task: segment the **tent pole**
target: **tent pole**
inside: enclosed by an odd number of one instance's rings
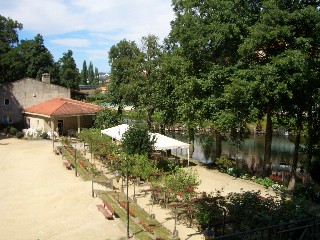
[[[189,148],[187,149],[188,163],[188,168],[189,166],[190,155],[189,152]]]

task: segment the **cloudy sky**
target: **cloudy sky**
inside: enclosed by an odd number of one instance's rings
[[[141,37],[151,34],[158,36],[161,42],[169,33],[170,29],[170,21],[174,19],[174,15],[171,5],[171,0],[9,0],[0,0],[0,15],[11,18],[23,24],[23,30],[18,33],[20,39],[33,39],[37,33],[43,35],[45,45],[53,55],[56,62],[69,49],[73,51],[73,56],[80,71],[84,60],[86,60],[88,66],[91,61],[94,67],[98,68],[100,72],[110,72],[110,67],[108,61],[108,52],[111,46],[116,44],[123,39],[134,41],[139,45]]]

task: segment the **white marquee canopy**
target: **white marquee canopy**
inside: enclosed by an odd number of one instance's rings
[[[189,164],[189,144],[177,140],[163,135],[158,133],[150,133],[151,136],[155,136],[156,141],[155,146],[155,150],[180,149],[187,149],[188,161],[188,166]],[[123,124],[114,127],[102,130],[101,129],[101,133],[109,136],[114,139],[121,142],[123,134],[128,130],[129,126],[128,124]]]

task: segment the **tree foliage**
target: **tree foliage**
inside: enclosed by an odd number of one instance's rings
[[[82,84],[86,85],[88,80],[88,70],[87,65],[85,60],[83,63],[83,66],[80,74],[81,76],[81,84]]]
[[[150,156],[152,152],[154,149],[154,145],[156,141],[156,140],[154,136],[152,137],[149,133],[148,127],[145,125],[140,124],[138,125],[131,125],[127,131],[123,134],[122,143],[122,148],[125,153],[129,155],[134,155],[134,154]]]
[[[96,128],[103,129],[112,127],[117,125],[120,124],[120,120],[119,116],[115,110],[112,110],[107,108],[98,112],[94,121],[94,127]]]
[[[79,72],[76,66],[76,64],[73,57],[73,52],[69,49],[68,52],[64,53],[62,58],[59,59],[60,68],[59,71],[59,77],[60,85],[72,89],[79,89],[79,85],[80,79]]]
[[[21,60],[25,65],[26,71],[24,75],[27,77],[35,78],[40,80],[43,73],[50,73],[54,64],[53,57],[49,50],[45,47],[43,37],[38,33],[33,40],[22,40],[20,44],[18,45],[17,49],[21,56]]]
[[[93,86],[95,77],[94,73],[94,70],[92,62],[89,63],[88,72],[88,81],[91,86],[92,84]]]
[[[21,68],[19,60],[18,53],[14,51],[14,47],[16,47],[19,42],[18,34],[17,31],[23,28],[22,24],[10,18],[7,18],[1,15],[0,16],[0,85],[7,81],[16,79],[16,76],[20,77]]]
[[[121,114],[124,105],[135,105],[136,101],[138,98],[139,93],[136,86],[137,80],[142,76],[141,63],[143,59],[141,52],[134,41],[128,41],[124,39],[114,46],[112,46],[109,52],[109,63],[111,66],[110,78],[111,78],[108,94],[109,94],[111,103],[118,107],[119,114]]]

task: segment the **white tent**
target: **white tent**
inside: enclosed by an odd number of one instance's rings
[[[159,150],[178,149],[187,149],[188,163],[188,167],[189,165],[189,161],[190,157],[189,150],[189,144],[177,140],[163,135],[158,133],[150,133],[151,136],[155,136],[156,140],[155,146],[155,150]],[[121,141],[122,137],[122,135],[126,132],[130,125],[126,124],[122,124],[114,127],[102,130],[101,129],[101,133],[109,136],[118,141]]]
[[[122,135],[126,132],[129,127],[129,125],[127,124],[123,124],[121,125],[120,125],[113,127],[107,129],[101,130],[101,133],[109,136],[118,141],[121,141],[122,137]]]

